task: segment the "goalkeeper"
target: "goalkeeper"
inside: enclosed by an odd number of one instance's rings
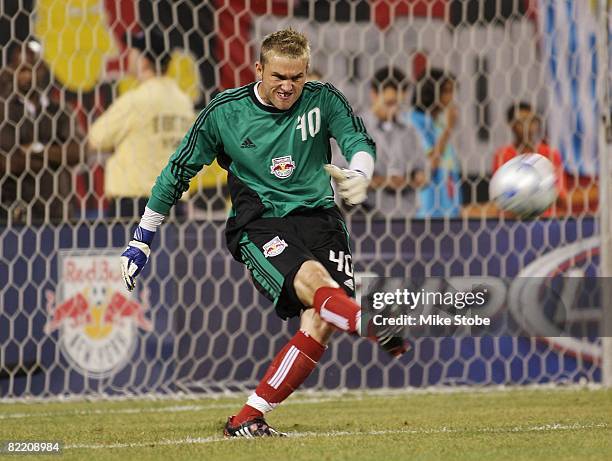
[[[342,94],[330,84],[305,82],[310,58],[310,47],[306,37],[290,28],[268,35],[262,42],[260,60],[255,65],[258,81],[239,88],[222,92],[203,110],[157,179],[139,226],[121,259],[124,279],[129,291],[134,288],[135,279],[148,259],[155,232],[171,208],[188,188],[190,179],[215,159],[228,173],[228,181],[233,207],[226,225],[227,246],[235,259],[246,265],[258,290],[274,302],[277,314],[284,319],[300,315],[300,329],[273,360],[262,380],[239,413],[229,418],[224,431],[224,435],[248,437],[283,435],[266,424],[263,416],[284,400],[305,381],[326,349],[326,345],[335,329],[359,335],[361,310],[354,300],[354,285],[349,239],[343,218],[335,205],[329,175],[336,179],[340,196],[351,205],[364,201],[374,166],[375,144]],[[347,170],[328,164],[331,156],[329,140],[334,137],[350,164]],[[398,356],[407,350],[401,338],[378,337],[378,341],[389,353]]]

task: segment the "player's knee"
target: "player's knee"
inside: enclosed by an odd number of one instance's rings
[[[296,275],[294,281],[294,288],[299,299],[307,306],[311,306],[314,298],[314,294],[319,287],[327,286],[338,287],[338,284],[333,280],[328,272],[320,262],[312,260],[310,260],[303,263]]]
[[[322,286],[337,286],[336,282],[331,277],[329,273],[321,263],[313,260],[310,260],[303,263],[296,275],[296,281],[301,284],[315,291]]]
[[[300,329],[304,331],[321,344],[326,345],[328,342],[335,329],[331,324],[322,319],[318,313],[313,308],[309,309],[306,309],[302,314],[300,321]]]

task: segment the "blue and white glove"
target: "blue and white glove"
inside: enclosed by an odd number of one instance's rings
[[[121,256],[121,266],[123,278],[127,289],[131,292],[135,287],[135,280],[142,270],[147,262],[150,255],[150,245],[154,239],[155,233],[138,226],[134,233],[133,238],[129,243],[128,246]]]
[[[370,181],[366,175],[366,174],[358,170],[346,169],[340,168],[332,164],[326,164],[324,167],[330,176],[335,179],[338,186],[338,191],[343,200],[350,205],[356,205],[362,203],[367,197],[367,191]]]

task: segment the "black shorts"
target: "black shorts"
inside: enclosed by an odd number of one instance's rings
[[[239,249],[242,262],[246,265],[258,290],[274,303],[277,314],[284,319],[300,315],[301,311],[306,308],[298,298],[293,284],[296,273],[306,260],[317,260],[325,267],[335,281],[353,298],[354,294],[353,267],[348,235],[344,221],[338,209],[334,207],[325,209],[321,208],[297,212],[282,218],[258,218],[245,227],[240,240]]]

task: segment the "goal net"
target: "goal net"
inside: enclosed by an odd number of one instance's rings
[[[297,319],[282,323],[270,303],[256,292],[245,268],[233,260],[225,248],[224,225],[228,202],[225,171],[214,164],[197,177],[184,200],[162,227],[134,295],[124,290],[117,258],[130,239],[144,202],[135,198],[121,214],[105,192],[107,166],[115,154],[112,147],[93,150],[88,141],[89,128],[116,99],[138,85],[127,73],[126,33],[160,31],[173,53],[167,72],[200,110],[218,91],[252,82],[259,44],[265,35],[290,25],[311,39],[313,79],[329,82],[342,91],[357,113],[374,121],[380,158],[389,158],[392,137],[411,129],[414,142],[403,146],[403,185],[396,192],[382,168],[385,184],[371,192],[366,206],[344,210],[352,240],[353,262],[357,284],[366,277],[442,278],[450,284],[484,284],[494,290],[498,308],[512,321],[503,334],[416,337],[413,357],[394,360],[368,340],[337,334],[304,388],[352,389],[602,382],[602,361],[612,355],[602,347],[605,275],[610,276],[610,172],[601,170],[610,151],[610,21],[607,1],[512,0],[508,1],[402,0],[317,1],[237,0],[196,1],[4,0],[0,1],[0,103],[0,179],[2,183],[0,221],[0,397],[79,395],[128,395],[239,391],[255,387],[273,356],[297,330]],[[504,215],[489,203],[488,188],[496,156],[511,152],[517,130],[530,137],[514,150],[558,152],[564,195],[543,218],[523,222]],[[440,215],[425,207],[423,193],[433,173],[428,152],[446,124],[450,137],[444,151],[450,192],[458,207]],[[437,69],[452,81],[452,98],[458,117],[450,128],[446,110],[436,112],[420,126],[414,115],[419,84]],[[397,97],[395,123],[378,118],[372,81],[378,70],[393,67],[406,76]],[[565,312],[549,305],[529,305],[522,286],[553,279],[561,281],[560,298],[574,300],[580,308]],[[425,182],[414,182],[420,170]],[[443,96],[434,90],[434,104]]]

